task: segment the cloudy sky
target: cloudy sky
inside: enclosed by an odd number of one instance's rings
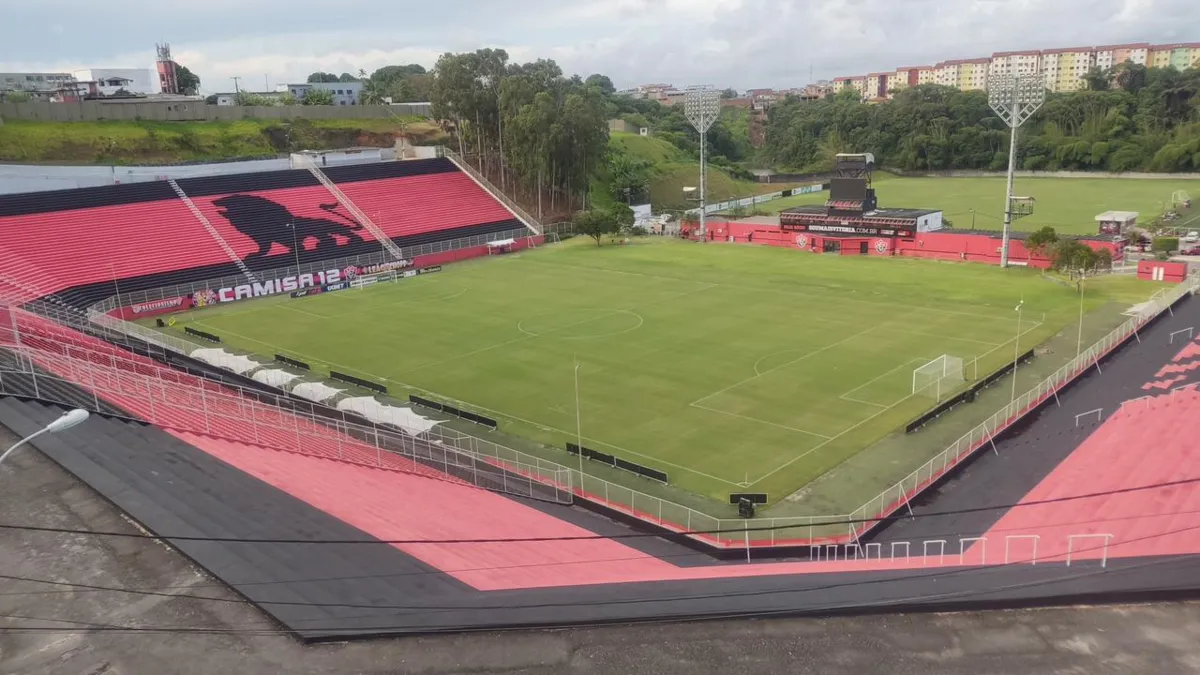
[[[244,88],[302,79],[312,70],[368,72],[382,65],[415,62],[431,67],[440,52],[502,47],[516,60],[554,58],[568,72],[609,74],[619,88],[645,82],[700,83],[740,88],[797,86],[818,79],[990,54],[994,51],[1148,41],[1154,43],[1200,41],[1200,0],[573,0],[174,0],[0,0],[0,71],[66,71],[88,67],[151,67],[155,42],[169,41],[176,59],[200,75],[205,92],[232,90],[232,76],[241,76]]]

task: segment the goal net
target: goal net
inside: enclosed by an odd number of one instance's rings
[[[387,271],[378,273],[359,276],[350,281],[350,288],[363,289],[381,282],[391,282],[396,280],[401,273],[394,271]]]
[[[943,355],[913,370],[912,389],[913,395],[925,395],[940,401],[944,393],[949,392],[958,387],[965,379],[963,368],[963,362],[961,358],[948,355]]]

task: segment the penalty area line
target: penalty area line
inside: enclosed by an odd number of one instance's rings
[[[720,414],[754,423],[778,428],[815,437],[827,440],[832,437],[821,434],[805,430],[734,413],[693,403],[691,407]]]

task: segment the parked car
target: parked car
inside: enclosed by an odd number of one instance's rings
[[[1196,245],[1185,249],[1180,252],[1184,255],[1200,256],[1200,245]]]
[[[1189,231],[1183,239],[1184,243],[1189,243],[1193,242],[1200,241],[1200,232],[1196,231]]]

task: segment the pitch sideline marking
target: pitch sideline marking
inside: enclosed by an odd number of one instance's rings
[[[997,343],[967,338],[956,337],[919,331],[914,331],[901,328],[881,328],[882,331],[906,334],[910,335],[930,337],[963,342],[968,342],[995,347],[1003,343]]]
[[[931,360],[915,357],[894,368],[842,394],[839,398],[847,400],[852,400],[856,402],[883,407],[874,403],[850,398],[850,395],[910,365],[915,362],[927,363]]]
[[[288,304],[280,303],[279,308],[298,313],[322,319],[332,319],[337,317],[312,312],[298,308],[288,306]]]
[[[844,430],[832,438],[799,455],[752,482],[750,486],[754,485],[766,479],[790,465],[827,445],[842,436],[906,401],[912,398],[916,394],[910,394],[890,406],[883,408],[874,414]],[[1041,326],[1043,322],[1039,322],[1022,334],[1023,335]],[[1003,344],[981,356],[988,354],[1005,345]]]
[[[827,440],[831,438],[825,435],[797,428],[771,422],[731,412],[696,404],[690,404],[691,407],[732,417],[755,423],[779,428]]]
[[[817,355],[872,332],[877,327],[872,327],[843,339],[807,353],[797,358],[736,383],[698,399],[689,404],[694,406],[704,401],[748,383],[766,375]]]

